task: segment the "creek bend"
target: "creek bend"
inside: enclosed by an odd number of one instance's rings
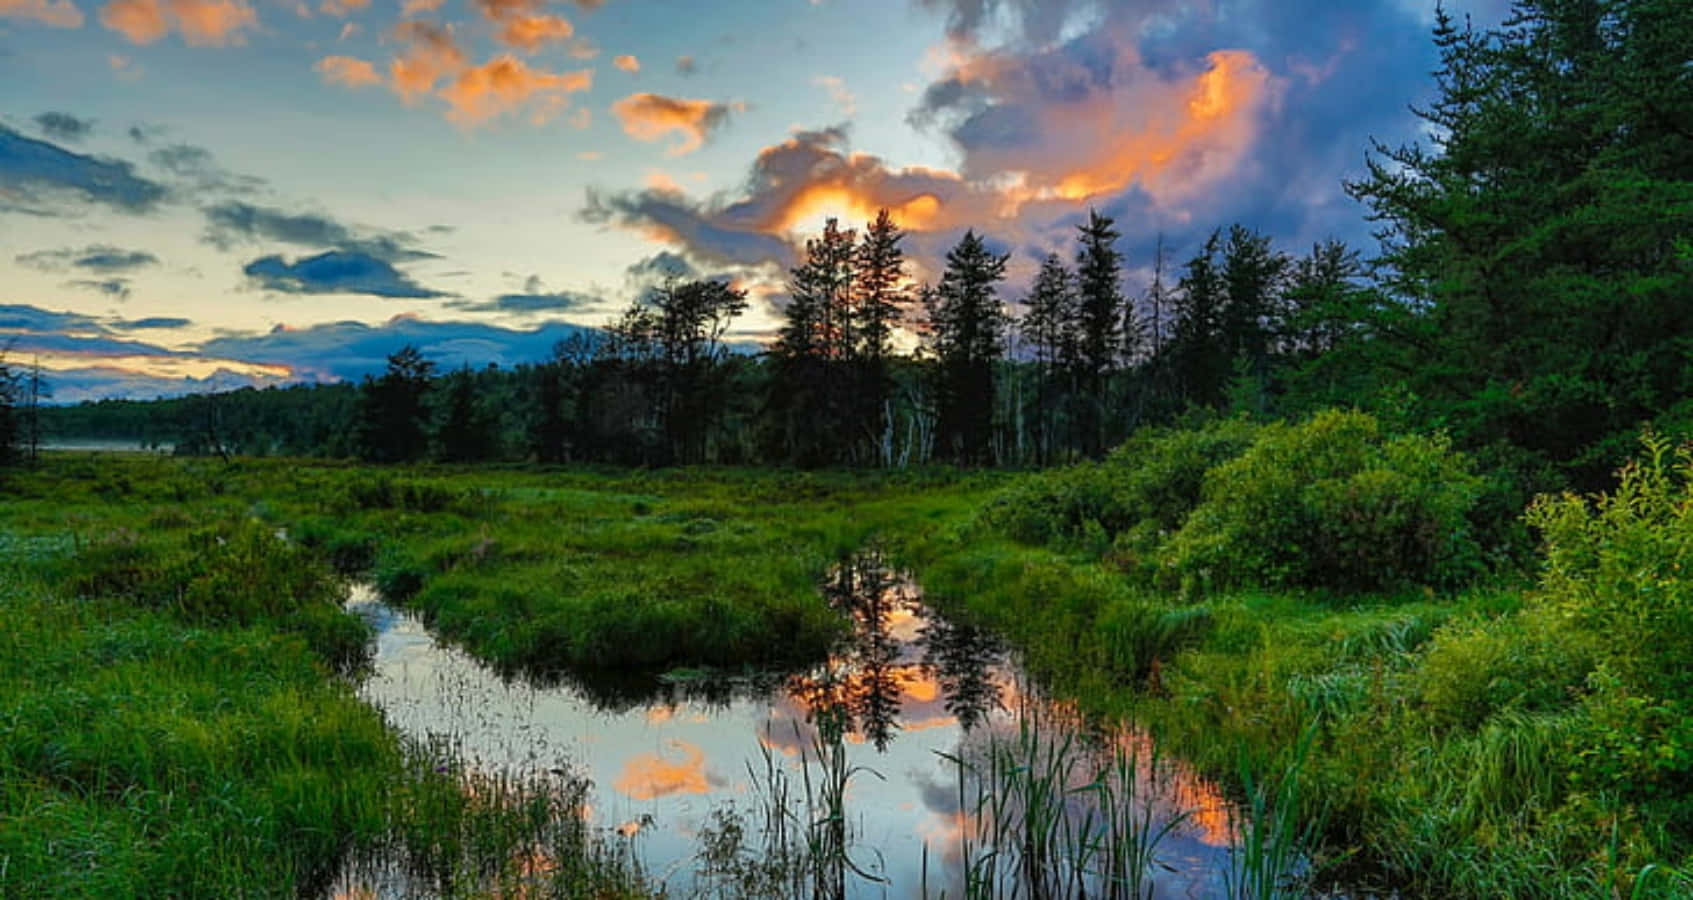
[[[569,772],[593,783],[584,814],[608,841],[625,841],[650,878],[671,896],[736,895],[701,855],[729,821],[741,824],[746,852],[757,854],[774,812],[786,814],[802,845],[827,844],[838,870],[803,880],[827,897],[965,897],[967,877],[994,896],[1222,896],[1228,892],[1236,815],[1216,786],[1175,760],[1161,757],[1144,733],[1087,722],[1067,704],[1044,697],[993,634],[949,620],[923,605],[919,588],[867,553],[842,564],[829,574],[823,594],[854,626],[825,662],[804,671],[733,677],[679,673],[638,682],[508,678],[437,638],[416,616],[385,604],[368,585],[356,585],[346,606],[374,629],[372,664],[358,691],[398,732],[418,741],[448,742],[469,770],[520,777]],[[414,892],[396,866],[365,861],[344,874],[335,895],[398,896]]]

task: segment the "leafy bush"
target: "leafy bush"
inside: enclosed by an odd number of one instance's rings
[[[1693,674],[1685,664],[1693,654],[1693,586],[1688,569],[1693,566],[1693,447],[1685,446],[1672,451],[1670,441],[1649,432],[1643,439],[1647,456],[1622,468],[1618,486],[1611,494],[1584,498],[1569,494],[1540,497],[1526,515],[1527,521],[1542,532],[1545,563],[1535,600],[1598,639],[1606,661],[1629,685],[1673,697],[1693,695]]]
[[[1413,585],[1453,585],[1474,574],[1481,558],[1467,518],[1481,490],[1481,482],[1443,436],[1386,436],[1375,418],[1360,412],[1328,411],[1297,425],[1279,423],[1263,426],[1246,452],[1209,470],[1203,479],[1202,501],[1161,549],[1167,580],[1200,587],[1258,584],[1357,590],[1375,590]]]
[[[1584,688],[1587,674],[1592,668],[1592,653],[1583,635],[1562,627],[1550,618],[1533,610],[1489,620],[1454,623],[1438,631],[1416,673],[1414,686],[1428,721],[1438,728],[1474,729],[1500,712],[1543,712],[1571,708]]]
[[[1105,460],[1032,476],[995,498],[984,511],[985,521],[1015,540],[1031,545],[1080,540],[1096,530],[1123,555],[1149,550],[1163,532],[1175,530],[1198,501],[1205,473],[1217,464],[1240,455],[1250,444],[1258,426],[1241,419],[1218,420],[1194,429],[1145,429],[1111,452]],[[1119,540],[1125,532],[1134,535],[1132,540]]]

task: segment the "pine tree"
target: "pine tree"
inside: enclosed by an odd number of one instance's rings
[[[367,378],[362,387],[358,427],[360,453],[366,459],[377,462],[395,462],[416,460],[428,450],[427,413],[424,400],[430,390],[434,364],[424,358],[418,348],[409,344],[387,357],[387,368],[383,375],[375,379]]]
[[[1032,350],[1038,385],[1035,401],[1037,408],[1037,451],[1043,464],[1050,461],[1056,454],[1057,412],[1066,394],[1061,390],[1060,363],[1070,361],[1077,355],[1076,296],[1072,275],[1057,254],[1050,254],[1043,263],[1025,302],[1026,311],[1019,324],[1021,335]]]
[[[1693,5],[1679,0],[1521,0],[1503,27],[1478,33],[1440,11],[1434,37],[1441,56],[1435,101],[1419,112],[1435,136],[1427,145],[1376,146],[1366,177],[1348,186],[1382,224],[1384,286],[1399,306],[1396,334],[1408,356],[1406,386],[1467,445],[1481,447],[1504,442],[1565,466],[1583,487],[1602,484],[1640,421],[1659,415],[1693,390],[1693,369],[1684,350],[1693,333],[1693,273],[1675,256],[1674,243],[1693,231],[1693,80],[1687,77],[1685,48],[1693,43]]]
[[[807,466],[842,461],[855,436],[851,414],[854,391],[851,364],[858,352],[854,342],[854,283],[858,252],[855,232],[840,230],[835,219],[829,219],[821,236],[808,241],[806,259],[791,271],[788,286],[791,299],[784,312],[785,320],[770,351],[778,371],[769,408],[782,449],[791,461]]]
[[[888,364],[894,352],[893,335],[911,302],[900,243],[904,236],[885,207],[867,227],[857,250],[854,294],[858,347],[856,353],[859,374],[852,414],[871,451],[867,456],[885,466],[891,464],[890,410],[893,387]]]
[[[926,299],[931,346],[939,367],[939,418],[936,435],[943,453],[963,464],[977,464],[990,461],[996,393],[994,366],[1003,356],[1009,319],[995,289],[1003,278],[1009,255],[993,255],[972,229],[947,256],[947,267],[939,284]]]
[[[498,419],[483,404],[475,376],[466,366],[449,376],[444,414],[436,433],[436,444],[440,458],[448,462],[477,462],[495,458],[498,453]]]
[[[1126,349],[1124,326],[1127,305],[1121,288],[1122,257],[1114,247],[1119,236],[1112,219],[1090,210],[1088,223],[1079,227],[1076,276],[1077,292],[1076,316],[1078,344],[1077,349],[1078,424],[1083,452],[1097,456],[1103,449],[1106,412],[1113,404],[1106,395],[1111,373]]]
[[[1188,262],[1173,299],[1172,334],[1161,355],[1168,360],[1166,367],[1180,403],[1218,409],[1224,400],[1223,392],[1230,370],[1230,350],[1223,329],[1226,292],[1218,260],[1221,237],[1220,232],[1213,232],[1200,251]]]

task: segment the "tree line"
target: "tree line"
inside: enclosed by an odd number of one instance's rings
[[[101,408],[113,423],[140,409],[172,422],[184,451],[324,453],[383,461],[509,459],[649,465],[720,463],[813,466],[1044,465],[1097,457],[1141,426],[1216,413],[1287,417],[1334,405],[1363,407],[1396,427],[1445,430],[1486,464],[1532,487],[1598,484],[1628,452],[1643,422],[1677,430],[1693,424],[1693,89],[1680,48],[1693,43],[1693,7],[1675,0],[1531,0],[1496,29],[1475,29],[1440,11],[1432,36],[1440,54],[1435,101],[1418,111],[1435,137],[1421,144],[1373,146],[1365,175],[1345,185],[1377,225],[1381,250],[1373,260],[1334,240],[1292,253],[1244,224],[1217,229],[1184,259],[1167,261],[1163,246],[1135,265],[1152,276],[1140,291],[1126,289],[1118,223],[1095,211],[1077,226],[1071,246],[1044,259],[1027,291],[1011,297],[1004,283],[1009,257],[972,229],[947,254],[943,271],[919,284],[901,248],[902,231],[885,211],[859,231],[830,220],[789,274],[780,328],[761,354],[734,352],[724,339],[747,304],[745,292],[719,280],[672,281],[650,291],[607,328],[563,342],[547,360],[508,369],[439,371],[411,347],[394,354],[385,373],[360,385],[261,391]],[[46,410],[55,423],[94,422],[99,413]]]

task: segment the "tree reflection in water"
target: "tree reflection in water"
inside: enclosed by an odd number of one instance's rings
[[[891,570],[881,550],[867,550],[844,559],[829,574],[822,590],[830,605],[852,617],[853,629],[820,668],[790,677],[787,688],[823,733],[854,733],[884,752],[902,723],[913,720],[906,701],[931,699],[938,692],[945,712],[967,732],[1001,702],[1002,645],[983,629],[928,617],[912,580]]]

